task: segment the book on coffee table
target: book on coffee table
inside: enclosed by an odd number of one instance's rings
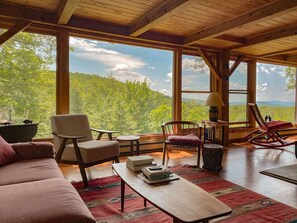
[[[126,164],[127,168],[133,171],[140,171],[142,168],[151,166],[155,166],[158,164],[154,162],[153,163],[154,158],[148,155],[144,155],[142,156],[132,156],[127,158]]]
[[[179,176],[173,173],[168,177],[164,178],[156,179],[149,179],[142,173],[140,173],[135,176],[140,179],[149,184],[153,184],[167,182],[175,180],[178,180],[179,178]]]

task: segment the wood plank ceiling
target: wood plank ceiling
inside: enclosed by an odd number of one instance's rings
[[[0,45],[20,31],[33,27],[68,30],[73,33],[78,32],[112,39],[124,40],[137,43],[155,43],[161,46],[181,47],[187,49],[199,49],[217,52],[223,50],[229,50],[231,55],[237,56],[242,55],[249,58],[296,66],[297,62],[297,0],[248,0],[244,1],[236,0],[131,0],[127,1],[119,0],[4,0],[0,2],[0,27],[11,28],[0,36]]]

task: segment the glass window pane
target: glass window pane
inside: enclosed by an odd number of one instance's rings
[[[247,120],[247,95],[245,94],[234,94],[230,93],[229,96],[229,122],[243,122]]]
[[[56,38],[53,36],[36,34],[21,32],[16,35],[0,46],[0,96],[0,120],[9,119],[10,113],[12,122],[16,124],[21,124],[24,119],[29,119],[36,123],[39,123],[36,138],[45,138],[52,137],[51,129],[49,120],[51,115],[55,114],[56,102]],[[0,34],[5,30],[0,30]]]
[[[209,91],[210,89],[210,72],[208,67],[205,63],[203,59],[200,57],[195,56],[183,55],[182,60],[182,91],[189,91],[187,90],[196,91]]]
[[[70,56],[70,69],[71,73],[70,92],[70,106],[71,113],[84,113],[88,115],[92,127],[120,131],[120,134],[136,134],[161,133],[161,124],[166,121],[172,120],[172,52],[170,51],[125,45],[71,37],[70,41],[72,50]]]
[[[282,120],[287,121],[294,122],[295,90],[295,77],[288,75],[288,67],[276,65],[260,63],[257,63],[257,85],[256,100],[261,112],[262,116],[269,115],[271,116],[272,120]]]
[[[198,94],[194,93],[195,94],[187,93],[183,93],[182,96],[182,120],[193,121],[200,122],[203,120],[208,120],[209,118],[209,107],[204,105],[206,99],[208,95],[209,94],[202,93]]]
[[[236,69],[230,77],[229,82],[229,86],[230,90],[247,90],[247,63],[243,62],[241,62],[241,63]],[[231,61],[230,64],[230,68],[234,62],[235,61]]]

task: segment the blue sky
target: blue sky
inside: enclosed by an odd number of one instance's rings
[[[99,75],[104,77],[112,73],[114,77],[120,81],[124,82],[128,80],[132,81],[136,80],[141,81],[147,80],[152,90],[158,91],[170,96],[172,95],[172,69],[173,55],[172,51],[133,46],[121,44],[117,44],[78,38],[70,38],[70,46],[74,47],[74,51],[70,53],[70,71]],[[294,101],[294,91],[286,91],[286,84],[285,67],[265,64],[257,64],[257,101]],[[182,86],[183,90],[209,90],[209,70],[207,67],[203,72],[195,70],[193,66],[195,62],[194,57],[190,56],[183,56],[183,77]],[[235,72],[237,75],[230,77],[230,88],[235,89],[246,89],[246,75],[240,75],[240,73],[246,73],[246,65],[240,65]]]

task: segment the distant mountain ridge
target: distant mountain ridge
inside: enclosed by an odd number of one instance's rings
[[[294,102],[290,102],[276,101],[256,101],[257,105],[261,106],[278,107],[291,107],[295,106],[295,103]],[[243,102],[231,102],[230,105],[239,105],[244,104]]]
[[[290,107],[295,106],[295,103],[293,102],[277,101],[257,101],[257,104],[261,106],[268,106],[283,107]]]

